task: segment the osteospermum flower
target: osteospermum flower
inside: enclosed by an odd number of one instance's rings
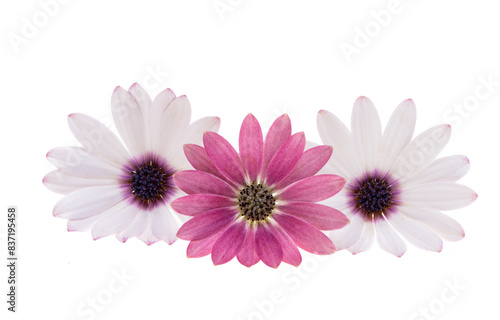
[[[196,171],[180,171],[173,176],[178,187],[190,195],[172,201],[172,207],[180,213],[194,217],[183,225],[177,234],[179,238],[191,241],[187,250],[188,257],[201,257],[210,254],[215,265],[222,264],[236,257],[241,264],[249,267],[262,260],[266,265],[276,268],[282,261],[297,266],[302,261],[298,247],[315,254],[332,254],[335,250],[333,243],[321,230],[330,230],[343,227],[349,221],[340,211],[314,202],[330,198],[342,189],[346,180],[336,175],[315,175],[331,157],[332,148],[328,146],[317,146],[304,152],[306,141],[302,132],[291,135],[291,124],[287,114],[280,117],[272,124],[264,143],[260,125],[255,117],[249,114],[242,123],[239,138],[239,155],[226,139],[213,132],[205,132],[203,138],[204,148],[194,145],[186,145],[183,150]]]
[[[58,168],[45,176],[43,182],[50,190],[66,195],[54,206],[53,213],[56,217],[68,219],[67,226],[68,231],[82,231],[91,229],[94,240],[115,233],[117,239],[123,242],[132,237],[136,237],[149,245],[161,240],[171,244],[176,240],[176,233],[181,222],[187,220],[171,209],[170,202],[183,193],[175,186],[172,176],[176,171],[191,168],[183,153],[182,146],[186,143],[201,143],[203,132],[207,130],[218,130],[220,120],[216,117],[207,117],[190,124],[191,110],[189,102],[185,95],[178,97],[169,89],[164,90],[152,101],[149,96],[138,84],[133,84],[128,91],[118,87],[113,92],[111,102],[113,119],[117,129],[125,145],[103,124],[88,115],[75,113],[68,116],[69,127],[74,135],[84,147],[62,147],[53,149],[47,153],[48,160]]]
[[[468,172],[469,160],[464,156],[458,155],[435,159],[447,143],[451,134],[451,125],[439,125],[429,129],[412,140],[416,119],[416,109],[413,101],[409,99],[403,102],[396,108],[383,133],[377,111],[372,102],[366,97],[360,97],[355,102],[352,114],[351,133],[341,121],[328,111],[321,110],[318,115],[318,129],[323,143],[333,146],[335,151],[333,157],[325,167],[325,172],[335,172],[347,178],[346,186],[331,203],[335,205],[347,215],[351,223],[343,229],[331,231],[330,236],[338,249],[346,248],[354,254],[369,249],[375,238],[382,249],[399,257],[405,253],[406,245],[400,235],[415,246],[432,251],[442,251],[442,238],[453,241],[464,238],[464,231],[457,222],[441,212],[463,207],[471,203],[477,198],[477,194],[469,188],[456,182]]]

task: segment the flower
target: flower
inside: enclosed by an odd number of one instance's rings
[[[175,185],[172,177],[175,172],[191,167],[183,155],[182,147],[184,143],[201,143],[203,132],[207,130],[218,130],[220,120],[216,117],[207,117],[190,124],[191,108],[186,96],[177,96],[169,89],[164,90],[152,101],[148,94],[136,83],[127,91],[119,86],[113,91],[111,102],[113,119],[117,129],[125,145],[104,125],[93,118],[83,114],[73,113],[68,116],[69,127],[76,138],[84,147],[61,147],[50,150],[47,154],[47,159],[58,168],[45,176],[43,182],[50,190],[66,195],[54,207],[53,216],[68,219],[67,226],[68,231],[82,231],[90,229],[94,240],[115,233],[117,239],[123,242],[132,237],[136,237],[149,245],[161,240],[171,244],[176,241],[176,233],[181,222],[187,220],[170,209],[170,202],[182,194]]]
[[[451,134],[451,125],[440,125],[433,127],[422,133],[412,140],[416,119],[416,108],[414,102],[410,99],[404,101],[396,108],[383,134],[377,110],[367,97],[359,97],[353,107],[351,133],[341,121],[328,111],[321,110],[317,117],[318,129],[323,143],[334,147],[334,155],[325,167],[325,172],[335,172],[347,178],[346,186],[331,203],[347,215],[351,223],[343,229],[330,232],[330,236],[338,249],[346,248],[354,254],[369,249],[375,238],[382,249],[399,257],[405,253],[406,245],[398,233],[415,246],[432,251],[442,251],[442,238],[453,241],[461,240],[465,235],[461,225],[440,211],[460,208],[470,204],[477,198],[477,194],[469,188],[455,182],[467,173],[470,165],[467,157],[458,155],[435,159],[447,143]]]
[[[239,136],[239,155],[226,139],[213,132],[205,132],[203,138],[204,148],[196,145],[184,145],[184,152],[195,170],[180,171],[174,175],[175,184],[189,195],[174,200],[171,205],[179,213],[194,217],[179,228],[177,237],[190,241],[187,251],[187,257],[200,257],[210,254],[215,265],[223,264],[236,257],[241,264],[249,267],[260,261],[276,269],[282,261],[297,267],[302,261],[298,247],[315,254],[332,254],[336,249],[329,238],[319,230],[341,229],[349,220],[338,210],[316,203],[331,197],[341,190],[346,180],[336,175],[315,175],[331,157],[332,148],[328,146],[317,146],[304,152],[306,142],[304,132],[291,135],[291,122],[286,114],[278,118],[271,127],[264,142],[260,126],[254,115],[250,114],[244,119]]]

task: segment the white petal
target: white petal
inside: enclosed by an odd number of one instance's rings
[[[163,206],[156,208],[151,212],[152,216],[151,227],[152,234],[156,237],[166,242],[170,245],[174,243],[177,239],[176,234],[179,227],[179,223],[174,219],[174,215],[172,211],[166,206]]]
[[[347,195],[349,189],[345,186],[342,190],[332,197],[322,201],[320,203],[334,208],[340,211],[345,212],[343,211],[350,212],[350,208],[352,207],[350,199]],[[327,172],[330,174],[333,172]]]
[[[316,143],[308,140],[306,140],[305,151],[317,146],[318,146],[320,145]]]
[[[159,146],[164,142],[160,140],[162,129],[161,124],[161,120],[164,114],[171,102],[175,100],[176,96],[171,89],[166,89],[161,92],[156,96],[151,105],[148,121],[149,131],[151,139],[151,146],[153,150],[158,150]]]
[[[147,119],[146,115],[147,115],[149,110],[152,103],[152,101],[149,95],[138,83],[134,83],[129,89],[128,91],[135,99],[138,104],[142,114],[146,117],[143,118]]]
[[[106,210],[102,212],[91,216],[86,218],[74,220],[68,220],[67,223],[67,230],[70,231],[83,231],[90,230],[95,223],[100,220],[107,216],[111,211],[110,210]]]
[[[458,222],[437,210],[429,208],[404,206],[399,206],[397,212],[409,218],[422,223],[426,225],[432,229],[442,238],[449,241],[457,241],[463,239],[465,235],[465,233],[462,227]]]
[[[114,133],[109,130],[105,125],[93,118],[84,114],[76,113],[68,115],[68,122],[70,129],[75,137],[83,146],[85,150],[109,161],[118,166],[119,166],[127,162],[130,156],[121,142]]]
[[[67,223],[67,230],[70,231],[85,231],[90,230],[93,225],[99,220],[102,218],[102,213],[101,213],[83,219],[73,220],[68,220]]]
[[[395,178],[401,178],[408,177],[429,164],[433,160],[434,160],[448,142],[451,134],[451,126],[447,125],[439,125],[425,131],[414,139],[401,153],[396,160],[390,171]]]
[[[203,145],[203,132],[208,131],[212,131],[217,132],[220,126],[220,119],[217,117],[205,117],[194,122],[187,127],[180,136],[178,140],[173,143],[171,148],[168,152],[167,158],[172,166],[178,170],[188,169],[190,166],[184,154],[183,148],[184,144],[192,144]]]
[[[142,211],[139,211],[134,220],[135,221],[132,221],[128,227],[119,233],[116,234],[116,238],[121,242],[125,242],[130,238],[138,236],[144,232],[147,226],[148,220],[148,213],[145,211],[140,210]]]
[[[334,167],[338,170],[337,174],[344,177],[349,176],[359,176],[362,172],[357,149],[355,148],[351,134],[347,128],[336,116],[329,112],[324,110],[318,112],[317,121],[318,130],[322,141],[325,145],[333,146],[333,152],[329,162]]]
[[[370,222],[365,222],[359,240],[352,246],[347,249],[352,253],[355,254],[369,250],[373,244],[375,237],[374,225]]]
[[[153,244],[159,241],[157,237],[153,235],[151,228],[152,222],[152,213],[148,211],[147,216],[148,214],[148,220],[147,225],[143,233],[140,234],[137,238],[147,244],[148,246]]]
[[[113,234],[117,233],[122,231],[129,226],[131,222],[133,222],[140,209],[134,205],[131,205],[125,201],[122,202],[108,209],[105,214],[106,216],[95,223],[93,227],[91,232],[94,240]]]
[[[159,142],[157,152],[162,155],[166,155],[173,145],[176,140],[180,138],[180,136],[184,130],[189,124],[191,116],[191,109],[190,104],[186,96],[180,96],[170,103],[170,104],[164,113],[160,123],[160,129]]]
[[[68,194],[76,190],[87,187],[94,186],[115,185],[119,184],[119,181],[115,179],[93,179],[74,176],[66,174],[60,170],[54,170],[45,176],[42,181],[47,188],[54,192],[62,194]]]
[[[64,173],[85,178],[111,179],[116,180],[120,176],[122,172],[120,168],[101,158],[90,153],[79,147],[59,147],[51,150],[47,153],[47,159]]]
[[[361,235],[362,230],[365,223],[362,218],[358,215],[354,215],[343,212],[349,219],[350,223],[343,227],[343,228],[330,231],[328,235],[334,244],[336,249],[339,250],[345,249],[355,244],[359,239]]]
[[[375,228],[377,241],[380,247],[387,252],[391,253],[398,257],[400,257],[405,253],[407,248],[405,243],[392,227],[388,223],[385,219],[378,218],[374,222]]]
[[[418,222],[408,218],[404,215],[396,213],[392,213],[387,218],[390,224],[409,242],[419,248],[426,250],[438,252],[442,251],[443,244],[441,238],[428,228],[424,225]]]
[[[185,223],[192,218],[191,216],[187,216],[182,214],[178,214],[177,212],[173,211],[176,215],[176,217],[181,223],[181,225]]]
[[[366,171],[371,171],[375,166],[377,157],[377,153],[382,133],[381,125],[378,113],[371,100],[362,96],[356,100],[352,111],[351,126],[353,141],[358,148],[358,152],[364,165],[363,169]]]
[[[452,182],[433,182],[431,183],[423,184],[405,188],[401,193],[401,202],[404,204],[411,204],[419,207],[429,207],[441,210],[451,210],[464,207],[474,202],[477,198],[477,193],[468,187]]]
[[[138,105],[143,118],[144,124],[144,146],[144,150],[151,150],[151,144],[149,122],[148,123],[152,101],[149,95],[138,83],[134,83],[127,91],[133,96],[136,101]]]
[[[124,200],[123,191],[116,186],[98,186],[94,187],[90,187],[77,190],[67,195],[59,201],[56,204],[53,210],[53,215],[61,218],[72,219],[81,219],[98,214],[106,210]]]
[[[445,182],[453,182],[457,181],[464,176],[469,171],[470,165],[469,159],[467,157],[460,155],[453,156],[450,156],[437,159],[432,162],[425,168],[408,178],[401,181],[401,184],[410,185],[414,185],[432,182],[436,182],[440,181]]]
[[[398,106],[393,113],[384,131],[380,144],[377,162],[377,167],[382,172],[387,172],[402,151],[407,145],[410,142],[413,135],[416,121],[416,108],[413,100],[407,99],[398,105]]]
[[[137,102],[132,95],[121,87],[117,87],[112,95],[111,103],[114,122],[119,133],[125,144],[133,156],[140,156],[144,154],[147,149],[147,144],[145,124],[145,119]]]
[[[189,125],[184,131],[181,138],[181,148],[184,144],[188,143],[192,144],[203,145],[203,132],[208,131],[218,132],[220,125],[220,117],[205,117],[197,120]]]
[[[349,181],[355,177],[350,175],[349,173],[340,167],[338,163],[335,163],[334,158],[333,160],[331,156],[330,158],[326,164],[321,168],[317,174],[317,175],[328,174],[333,174],[341,176],[347,180],[346,185],[349,185]]]

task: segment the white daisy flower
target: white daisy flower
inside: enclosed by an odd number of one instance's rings
[[[50,190],[66,195],[54,207],[53,216],[68,219],[67,227],[68,231],[83,231],[91,229],[92,237],[96,239],[113,234],[122,242],[132,237],[136,237],[149,245],[161,240],[171,244],[177,239],[176,234],[180,225],[186,218],[176,213],[170,206],[171,201],[184,194],[175,185],[172,177],[175,172],[192,168],[183,153],[183,145],[187,143],[202,144],[203,131],[217,131],[221,120],[216,117],[206,117],[190,124],[191,112],[190,104],[186,96],[177,96],[169,89],[164,90],[152,101],[148,94],[136,83],[127,91],[119,86],[113,91],[111,102],[113,119],[117,130],[125,145],[104,125],[93,118],[83,114],[75,113],[68,116],[69,128],[83,147],[61,147],[53,149],[47,153],[47,159],[58,168],[45,176],[43,182]]]
[[[330,236],[338,250],[346,248],[354,254],[370,249],[375,238],[382,249],[399,257],[406,253],[406,244],[400,236],[419,248],[439,252],[442,248],[442,238],[453,242],[464,238],[464,232],[460,224],[441,212],[467,206],[477,198],[477,194],[469,188],[455,182],[467,173],[470,165],[467,157],[458,155],[435,159],[447,143],[451,134],[451,125],[440,125],[433,127],[422,133],[412,140],[416,119],[416,110],[414,102],[410,99],[404,101],[397,107],[383,132],[376,108],[368,98],[360,97],[355,102],[352,114],[351,131],[336,117],[331,112],[320,110],[317,120],[319,133],[324,144],[334,146],[333,154],[322,173],[333,173],[343,176],[347,181],[343,190],[336,196],[332,205],[347,215],[351,223],[341,229],[331,231]]]

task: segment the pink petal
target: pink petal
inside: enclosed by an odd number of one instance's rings
[[[323,168],[330,158],[334,149],[330,146],[317,146],[305,151],[300,158],[294,168],[286,178],[279,183],[276,187],[277,189],[281,189],[301,179],[315,175],[319,170]]]
[[[247,171],[250,181],[256,181],[261,168],[263,155],[263,140],[262,131],[258,121],[251,113],[245,117],[240,130],[239,139],[239,145],[240,157],[244,167]]]
[[[297,246],[311,253],[322,255],[330,254],[335,252],[335,247],[331,240],[323,233],[308,223],[302,220],[286,214],[280,213],[276,213],[272,215],[275,220],[294,241]]]
[[[247,231],[245,239],[243,244],[238,254],[237,253],[237,258],[239,262],[247,267],[251,267],[260,261],[260,259],[256,252],[255,243],[255,227],[250,226]]]
[[[182,225],[177,234],[177,237],[186,240],[200,240],[211,236],[225,228],[235,220],[237,216],[237,210],[230,208],[219,208],[221,209],[216,209],[197,215]]]
[[[184,144],[184,152],[186,157],[192,166],[197,170],[209,173],[218,177],[226,181],[226,179],[215,167],[208,156],[206,152],[205,148],[194,144]]]
[[[218,134],[214,132],[205,132],[203,136],[204,145],[207,153],[211,161],[221,174],[234,183],[238,185],[245,185],[246,181],[246,173],[242,163],[237,153],[228,141]]]
[[[341,212],[328,206],[314,203],[306,203],[292,202],[284,205],[280,205],[277,209],[285,213],[292,215],[309,223],[320,230],[330,230],[342,228],[349,223],[349,219]]]
[[[302,262],[302,258],[297,246],[294,242],[286,233],[283,229],[275,227],[271,224],[267,224],[271,229],[273,233],[281,244],[283,252],[283,260],[284,262],[297,267]]]
[[[202,171],[188,170],[177,172],[174,176],[175,183],[180,189],[188,194],[215,194],[230,197],[236,197],[237,193],[229,184],[215,176]]]
[[[261,175],[262,177],[266,176],[267,171],[269,164],[276,152],[281,146],[291,135],[291,123],[289,118],[287,114],[283,114],[274,121],[267,134],[265,139],[263,161],[261,171]]]
[[[189,216],[193,216],[209,211],[213,209],[235,206],[237,204],[235,199],[217,195],[198,194],[194,194],[175,199],[171,204],[171,207],[176,211],[181,214]]]
[[[283,252],[282,247],[279,241],[276,237],[271,231],[267,225],[263,224],[259,224],[255,233],[255,243],[256,251],[260,259],[268,266],[273,268],[277,268],[280,264],[283,258]]]
[[[223,264],[228,262],[236,256],[241,249],[245,240],[247,229],[246,222],[244,219],[240,219],[240,220],[234,223],[228,228],[224,231],[215,243],[212,249],[212,260],[215,265]]]
[[[214,244],[220,236],[220,232],[210,237],[204,239],[193,241],[190,242],[187,249],[187,257],[190,258],[197,258],[205,256],[211,253]]]
[[[273,185],[283,180],[295,167],[304,150],[306,142],[304,132],[300,132],[293,135],[283,143],[281,147],[277,150],[268,167],[266,177],[266,183],[269,185]]]
[[[344,178],[334,175],[326,174],[324,175],[317,175],[303,179],[287,187],[277,196],[281,200],[298,201],[315,202],[324,200],[329,198],[336,194],[344,187],[346,181]]]

